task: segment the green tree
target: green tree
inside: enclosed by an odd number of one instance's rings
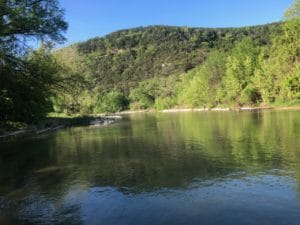
[[[111,91],[100,98],[100,100],[94,111],[99,112],[111,113],[118,112],[125,109],[127,106],[127,102],[123,95],[117,91]]]
[[[2,99],[1,110],[1,120],[12,120],[28,122],[29,123],[34,122],[39,119],[52,109],[50,101],[51,90],[56,86],[57,76],[60,69],[58,63],[53,58],[49,50],[45,47],[41,47],[41,48],[30,53],[23,62],[24,67],[17,71],[14,68],[10,70],[9,76],[6,74],[1,75]]]
[[[300,99],[300,75],[299,71],[300,45],[300,1],[296,0],[292,6],[286,12],[284,21],[280,27],[281,28],[280,33],[276,33],[273,37],[272,41],[272,45],[268,52],[264,53],[264,57],[261,61],[261,65],[256,74],[254,81],[255,86],[257,86],[265,102],[289,102]]]
[[[179,103],[182,104],[194,107],[211,107],[216,105],[220,103],[219,94],[218,96],[217,91],[221,88],[221,81],[225,74],[226,70],[225,64],[226,62],[226,55],[221,52],[212,52],[204,63],[204,64],[197,68],[184,75],[186,77],[183,82],[181,90],[178,95],[179,95]]]
[[[53,85],[59,67],[50,55],[50,53],[45,45],[37,51],[28,53],[28,47],[26,43],[28,39],[36,39],[45,42],[53,41],[54,42],[60,42],[64,41],[63,33],[67,28],[67,24],[63,19],[64,13],[59,7],[57,0],[20,0],[16,1],[10,0],[1,0],[0,3],[0,104],[1,110],[0,120],[16,120],[28,122],[32,122],[45,114],[45,112],[51,110],[49,99],[50,90]]]
[[[11,0],[0,0],[0,40],[1,50],[4,50],[6,54],[8,53],[13,54],[25,48],[26,46],[24,40],[34,38],[45,41],[50,41],[61,42],[65,40],[64,36],[62,34],[67,28],[67,24],[64,20],[64,11],[60,9],[57,0],[17,0],[19,1]]]
[[[227,60],[226,69],[226,73],[223,79],[224,91],[225,99],[227,103],[234,102],[240,104],[255,103],[260,100],[260,96],[252,86],[251,80],[254,75],[256,69],[258,64],[257,60],[260,52],[260,49],[257,44],[250,39],[246,38],[235,46]]]
[[[155,100],[160,94],[158,93],[160,92],[159,85],[159,79],[155,78],[147,80],[140,82],[138,87],[136,88],[131,90],[129,97],[131,101],[131,103],[130,108],[135,109],[144,109],[151,108],[154,106]]]

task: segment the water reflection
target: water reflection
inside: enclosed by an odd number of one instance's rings
[[[0,224],[197,224],[201,222],[207,224],[256,224],[258,220],[265,224],[297,224],[300,220],[300,112],[266,112],[245,112],[153,114],[133,115],[114,125],[100,128],[71,128],[46,135],[13,141],[2,141],[0,156]]]

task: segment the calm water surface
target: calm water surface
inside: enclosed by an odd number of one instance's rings
[[[132,115],[117,123],[109,126],[96,128],[88,127],[64,129],[53,133],[15,140],[0,140],[0,225],[34,224],[139,225],[150,225],[229,224],[277,224],[300,225],[300,111],[265,111],[263,112],[228,112],[152,114]]]

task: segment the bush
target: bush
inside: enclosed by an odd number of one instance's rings
[[[176,105],[176,99],[174,98],[169,97],[165,97],[165,98],[160,97],[156,99],[155,102],[154,108],[158,110],[169,109]]]
[[[120,93],[116,91],[111,91],[103,96],[98,106],[97,108],[96,106],[96,111],[111,113],[118,112],[122,110],[126,109],[128,104],[126,98]]]
[[[240,99],[240,103],[243,104],[256,104],[262,101],[262,98],[258,90],[251,86],[248,86],[242,91]]]

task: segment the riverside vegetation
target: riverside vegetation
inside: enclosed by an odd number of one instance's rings
[[[63,34],[67,28],[67,24],[64,20],[64,12],[59,6],[58,1],[41,0],[13,1],[1,0],[0,5],[0,108],[0,120],[3,125],[17,122],[30,124],[39,121],[50,112],[70,114],[96,114],[106,112],[115,112],[127,109],[164,109],[178,107],[213,107],[273,105],[295,105],[300,103],[300,0],[295,0],[292,6],[286,11],[283,21],[272,24],[239,28],[198,28],[159,26],[143,27],[115,32],[103,37],[96,38],[61,49],[52,51],[53,43],[65,41]],[[34,38],[43,42],[39,49],[31,50],[26,44],[26,40]]]

